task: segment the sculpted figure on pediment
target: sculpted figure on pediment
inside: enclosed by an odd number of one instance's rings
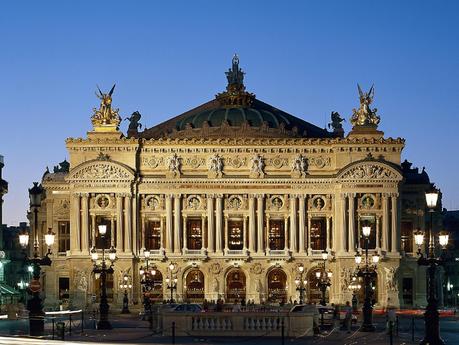
[[[307,161],[305,157],[300,154],[293,158],[291,168],[292,176],[296,178],[303,177],[305,177],[307,172]]]
[[[179,177],[181,173],[181,160],[178,156],[178,155],[174,153],[172,156],[167,159],[167,166],[169,173],[170,176],[175,177]]]
[[[103,179],[107,180],[118,179],[124,179],[131,178],[130,174],[120,168],[113,165],[106,164],[102,163],[99,163],[88,166],[73,174],[73,179]]]
[[[364,164],[366,165],[361,165],[351,169],[345,173],[342,177],[344,179],[397,179],[398,177],[394,172],[382,166],[374,164]]]
[[[264,159],[261,155],[257,154],[251,158],[251,168],[250,177],[255,178],[260,177],[264,177],[264,170],[265,166]]]
[[[208,163],[209,174],[211,178],[212,177],[221,178],[223,175],[223,161],[222,157],[217,154],[215,154],[209,158]]]

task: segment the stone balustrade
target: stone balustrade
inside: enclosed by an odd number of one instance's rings
[[[171,336],[172,332],[172,323],[175,322],[175,332],[177,336],[258,336],[277,337],[281,336],[283,327],[285,337],[313,336],[313,311],[309,313],[269,312],[210,312],[194,313],[164,312],[160,315],[163,335],[166,336]]]

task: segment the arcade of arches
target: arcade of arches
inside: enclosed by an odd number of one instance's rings
[[[362,251],[362,223],[371,225],[369,254],[378,253],[381,257],[375,289],[378,305],[420,305],[425,303],[425,281],[417,265],[413,233],[415,226],[425,230],[423,194],[430,185],[428,174],[400,160],[405,141],[401,138],[387,138],[378,128],[379,118],[374,110],[363,103],[373,97],[372,93],[356,96],[351,132],[344,134],[341,115],[333,113],[329,131],[258,100],[254,94],[245,91],[244,76],[236,58],[227,74],[227,89],[208,102],[156,126],[139,131],[140,113],[132,113],[127,134],[119,130],[119,115],[114,107],[116,94],[105,94],[111,102],[101,103],[92,116],[93,129],[83,138],[68,138],[66,142],[70,163],[63,162],[51,172],[46,172],[41,182],[44,189],[42,203],[38,210],[38,228],[33,230],[41,239],[46,228],[56,229],[56,244],[52,249],[52,266],[44,269],[47,306],[59,305],[59,281],[68,282],[70,298],[74,306],[85,305],[99,289],[92,273],[90,250],[113,247],[117,254],[112,280],[111,303],[121,306],[123,294],[118,285],[124,274],[129,274],[133,282],[133,300],[141,303],[142,295],[139,273],[140,266],[145,267],[144,250],[150,250],[149,260],[158,269],[149,296],[152,301],[167,299],[170,293],[164,281],[172,274],[177,280],[176,299],[194,301],[224,299],[230,301],[242,299],[273,303],[300,299],[295,284],[299,265],[303,266],[308,281],[306,298],[314,302],[321,297],[313,278],[325,249],[328,253],[327,268],[333,272],[332,283],[327,292],[327,301],[342,303],[353,298],[349,283],[356,268],[354,254]],[[104,242],[97,234],[96,229],[101,224],[108,226]],[[401,282],[411,283],[402,296]],[[170,262],[174,264],[172,273],[169,269]]]

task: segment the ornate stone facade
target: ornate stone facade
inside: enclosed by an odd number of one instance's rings
[[[401,221],[404,214],[400,203],[404,180],[400,159],[405,140],[386,138],[374,127],[360,131],[355,129],[345,137],[328,132],[256,100],[253,94],[246,94],[237,62],[233,69],[237,75],[227,74],[229,83],[234,79],[239,86],[235,94],[227,95],[233,88],[197,109],[206,112],[208,121],[199,120],[200,113],[186,113],[142,132],[137,132],[138,124],[130,127],[130,137],[124,137],[119,131],[109,132],[95,128],[86,139],[67,139],[66,143],[70,158],[70,171],[45,174],[42,183],[47,195],[40,210],[40,229],[54,228],[57,235],[52,267],[46,269],[46,303],[53,304],[62,296],[59,286],[62,279],[69,279],[70,295],[74,304],[86,304],[98,289],[91,271],[90,249],[100,246],[96,231],[98,224],[108,225],[110,244],[115,247],[118,255],[110,295],[114,304],[120,303],[122,292],[117,288],[124,272],[132,274],[134,301],[141,301],[139,269],[144,263],[143,250],[151,250],[150,262],[158,271],[158,286],[154,295],[157,300],[168,299],[168,291],[162,281],[171,274],[178,278],[177,299],[182,300],[225,299],[246,298],[258,303],[264,301],[299,300],[294,281],[298,274],[298,266],[303,264],[309,283],[307,293],[308,299],[315,300],[318,292],[314,282],[314,273],[319,266],[323,249],[329,253],[328,267],[334,274],[328,295],[331,302],[342,303],[352,298],[348,287],[354,267],[355,250],[361,250],[361,225],[365,222],[371,225],[374,234],[370,242],[370,251],[382,255],[375,288],[378,305],[401,304],[399,269],[408,254],[401,250]],[[238,123],[239,106],[245,115],[259,113],[267,117],[256,126],[256,120]],[[226,127],[232,130],[221,131],[219,137],[206,136],[210,129]],[[425,292],[421,288],[415,292],[413,304],[421,304]],[[241,126],[264,132],[263,137],[246,130],[236,131]],[[227,119],[216,125],[213,115],[219,112]],[[176,270],[171,273],[168,268],[170,262],[176,263]],[[63,230],[67,223],[69,228],[69,238]],[[221,104],[222,97],[231,97]],[[181,125],[188,118],[190,125]],[[410,277],[418,278],[414,270]]]

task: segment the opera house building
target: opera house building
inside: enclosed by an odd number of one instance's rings
[[[329,129],[321,128],[260,100],[245,89],[244,76],[236,56],[226,74],[228,86],[212,100],[155,126],[141,130],[139,112],[132,113],[126,135],[119,130],[121,119],[116,105],[116,93],[99,91],[100,105],[81,119],[89,122],[87,137],[66,139],[69,159],[44,174],[41,182],[42,194],[40,206],[29,213],[33,233],[38,239],[42,253],[47,253],[43,238],[50,228],[56,239],[51,249],[52,266],[43,268],[43,284],[46,307],[69,301],[74,306],[88,306],[97,299],[100,291],[99,275],[93,273],[93,253],[116,253],[113,270],[107,277],[108,300],[116,309],[121,306],[125,287],[122,281],[128,281],[130,302],[141,304],[143,299],[142,270],[152,282],[147,295],[153,303],[173,299],[180,301],[200,302],[221,299],[228,303],[243,299],[257,303],[286,303],[300,300],[300,292],[304,294],[304,302],[318,302],[321,297],[317,272],[325,272],[330,284],[326,288],[326,302],[343,304],[352,299],[353,293],[362,301],[363,291],[356,288],[356,254],[361,254],[364,263],[367,249],[377,276],[372,286],[376,306],[422,306],[426,299],[425,269],[417,267],[414,231],[426,228],[427,211],[424,194],[431,184],[427,173],[400,161],[405,139],[385,137],[380,128],[380,117],[372,106],[374,89],[356,92],[355,110],[348,110],[352,130],[345,134],[339,113],[333,112]]]

